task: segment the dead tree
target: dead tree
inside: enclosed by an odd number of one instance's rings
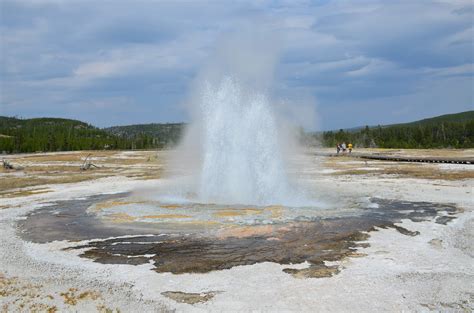
[[[87,170],[94,168],[99,168],[98,166],[92,163],[89,159],[89,157],[93,154],[89,154],[85,159],[83,164],[80,168],[80,170],[84,171]]]
[[[13,169],[15,169],[13,168],[15,167],[6,160],[4,159],[2,160],[3,164],[3,168],[8,170]]]

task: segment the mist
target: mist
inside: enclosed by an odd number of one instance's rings
[[[293,182],[296,178],[291,176],[288,169],[291,161],[303,153],[298,137],[302,127],[311,127],[316,119],[312,103],[306,98],[304,102],[297,102],[290,99],[276,99],[275,71],[284,48],[284,39],[259,28],[244,27],[241,31],[224,34],[219,39],[211,56],[192,84],[185,106],[191,120],[178,147],[171,154],[168,161],[167,175],[172,182],[173,192],[187,199],[191,198],[201,203],[246,204],[264,205],[281,204],[298,206],[305,202],[302,189]]]

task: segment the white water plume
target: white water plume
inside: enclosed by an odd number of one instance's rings
[[[213,86],[208,83],[203,91],[200,105],[202,121],[202,162],[199,181],[198,198],[205,202],[257,204],[270,204],[281,203],[288,194],[288,184],[282,154],[280,148],[277,123],[268,99],[265,95],[256,93],[246,93],[236,80],[230,77],[224,77],[218,86]]]
[[[252,31],[250,35],[228,36],[219,46],[211,64],[206,67],[196,79],[194,89],[188,101],[192,121],[187,127],[185,136],[177,150],[170,159],[173,183],[169,186],[175,190],[167,194],[177,196],[171,198],[176,200],[207,203],[253,205],[272,205],[303,206],[310,205],[289,181],[287,162],[289,155],[295,155],[298,150],[286,119],[277,114],[274,103],[270,97],[270,88],[278,51],[273,44],[267,44],[269,35]]]

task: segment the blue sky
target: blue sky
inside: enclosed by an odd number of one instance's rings
[[[219,39],[250,21],[271,34],[268,40],[279,38],[281,49],[274,76],[274,92],[277,98],[304,101],[318,111],[319,121],[308,128],[332,129],[409,121],[436,115],[473,109],[474,6],[471,1],[296,1],[149,1],[1,0],[0,5],[0,62],[0,115],[31,117],[47,116],[76,118],[100,126],[140,123],[185,121],[187,117],[183,105],[195,76],[208,63]]]

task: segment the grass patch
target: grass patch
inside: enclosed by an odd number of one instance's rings
[[[393,175],[411,178],[433,179],[440,180],[447,180],[452,181],[459,180],[474,179],[474,171],[447,171],[431,167],[420,166],[416,167],[412,166],[398,166],[394,167],[391,167],[380,169],[371,170],[354,168],[352,169],[347,169],[329,174],[333,176],[358,175],[378,176],[383,175]]]
[[[51,189],[47,188],[40,188],[38,189],[23,189],[12,191],[10,191],[0,192],[0,198],[7,198],[20,197],[33,195],[47,193],[52,191]]]
[[[39,177],[30,176],[14,177],[8,177],[0,179],[0,193],[4,193],[9,190],[30,187],[42,185],[52,184],[56,184],[75,183],[109,176],[107,175],[98,175],[86,173],[79,173],[76,175],[47,176]]]
[[[434,179],[445,180],[457,180],[474,179],[474,171],[444,171],[436,168],[426,167],[418,166],[420,167],[396,167],[388,168],[383,170],[383,174],[391,174],[414,178]]]

